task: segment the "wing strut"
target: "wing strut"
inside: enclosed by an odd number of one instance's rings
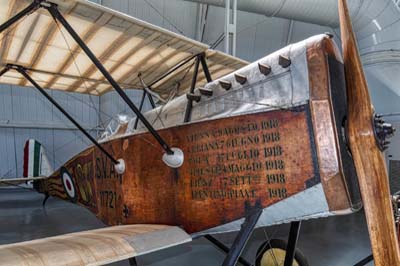
[[[112,86],[117,92],[120,96],[137,116],[159,143],[167,154],[174,154],[174,153],[167,143],[166,143],[150,123],[143,115],[136,106],[129,98],[119,85],[105,68],[72,27],[65,19],[58,9],[56,4],[50,2],[49,5],[43,6],[48,10],[55,20],[61,23],[71,36],[91,60]]]
[[[199,67],[200,63],[202,64],[202,68],[204,73],[207,80],[207,82],[211,82],[212,80],[205,58],[205,54],[203,53],[198,55],[197,55],[195,63],[194,71],[192,79],[190,91],[187,95],[188,101],[186,108],[184,119],[185,123],[189,122],[191,118],[191,113],[193,106],[193,100],[196,96],[193,97],[193,95],[195,88],[197,80]]]
[[[12,64],[7,64],[5,68],[4,69],[0,71],[0,76],[4,74],[11,69],[15,70],[18,72],[28,80],[39,92],[43,95],[69,120],[96,146],[116,165],[120,164],[120,161],[115,159],[111,154],[107,151],[78,123],[74,118],[65,111],[66,110],[56,102],[40,85],[33,80],[31,76],[27,73],[25,68],[21,66]]]
[[[17,22],[25,16],[26,16],[32,13],[38,9],[44,0],[34,0],[31,4],[18,13],[0,26],[0,33],[7,29],[15,23]]]
[[[42,7],[48,10],[56,22],[60,22],[89,58],[96,67],[103,75],[120,96],[141,121],[143,124],[153,136],[161,146],[165,152],[162,158],[167,165],[171,167],[176,168],[182,165],[184,158],[183,153],[180,149],[176,148],[171,149],[169,145],[165,141],[158,133],[140,111],[106,69],[71,26],[59,11],[56,4],[44,1],[45,0],[34,0],[29,6],[0,26],[0,33],[14,24],[27,15]]]

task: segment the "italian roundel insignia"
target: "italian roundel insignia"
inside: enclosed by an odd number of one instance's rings
[[[70,173],[68,171],[65,167],[62,167],[60,170],[61,177],[64,189],[68,197],[72,202],[76,202],[77,200],[77,196],[76,187]]]

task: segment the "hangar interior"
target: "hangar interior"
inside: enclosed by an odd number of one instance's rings
[[[34,138],[42,144],[46,151],[53,169],[57,169],[73,156],[91,145],[85,136],[37,91],[29,87],[0,84],[0,178],[22,177],[23,173],[23,148],[27,139]],[[339,46],[341,42],[336,0],[284,0],[274,1],[252,0],[237,0],[237,18],[234,28],[236,38],[234,56],[250,62],[257,60],[287,45],[301,41],[313,35],[329,32]],[[349,5],[361,57],[375,110],[380,114],[387,114],[385,120],[400,129],[400,56],[400,0],[351,0]],[[42,196],[24,188],[0,188],[0,245],[26,240],[101,227],[105,226],[84,208],[51,198],[45,210],[41,208]],[[129,15],[187,37],[207,44],[214,49],[225,51],[225,1],[209,0],[99,0],[93,2]],[[311,265],[351,265],[370,254],[370,249],[365,219],[362,211],[353,215],[307,221],[303,223],[298,244]],[[52,90],[47,91],[56,100],[94,136],[98,138],[110,122],[119,114],[135,115],[115,92],[109,92],[99,96]],[[224,255],[202,238],[190,243],[137,258],[140,265],[221,265]],[[395,134],[385,154],[392,194],[400,189],[400,134]],[[288,236],[289,225],[281,225],[255,231],[243,255],[252,262],[259,245],[264,241],[266,234],[284,238]],[[136,106],[140,104],[142,93],[138,90],[125,90]],[[236,233],[220,234],[219,239],[228,245],[233,241]],[[146,97],[142,111],[151,110],[151,105]],[[125,260],[114,265],[129,265]]]

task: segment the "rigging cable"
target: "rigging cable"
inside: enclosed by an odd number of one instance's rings
[[[105,125],[101,118],[100,112],[95,106],[91,93],[90,93],[85,80],[83,77],[81,72],[77,64],[76,59],[73,53],[70,45],[67,40],[67,39],[58,22],[55,18],[54,20],[56,24],[58,26],[57,27],[63,38],[70,54],[72,58],[73,62],[74,65],[77,71],[78,71],[79,77],[87,92],[89,96],[89,98],[95,109],[97,113],[97,115],[99,119],[100,125],[103,127],[105,127]],[[98,91],[96,87],[94,89],[100,96],[100,92]]]
[[[178,28],[172,21],[165,16],[147,0],[144,0],[144,2],[145,2],[155,11],[165,20],[174,28],[176,29],[174,30],[177,30],[180,34],[185,35],[183,31]]]

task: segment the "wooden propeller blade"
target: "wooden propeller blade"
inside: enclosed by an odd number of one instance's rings
[[[346,76],[348,104],[348,130],[350,147],[356,168],[367,221],[373,255],[376,266],[391,266],[400,265],[400,254],[395,229],[394,219],[386,167],[383,155],[377,144],[374,133],[373,122],[374,111],[369,94],[368,88],[357,47],[348,9],[346,0],[339,0],[339,13],[344,62]]]

